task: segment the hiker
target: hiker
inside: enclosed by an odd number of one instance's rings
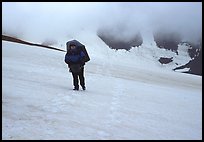
[[[80,46],[83,44],[79,44],[79,42],[75,40],[74,40],[70,42],[67,42],[67,52],[65,56],[65,61],[68,65],[69,70],[72,74],[73,78],[73,82],[74,88],[73,90],[79,90],[79,82],[80,79],[80,84],[83,90],[86,90],[85,84],[84,69],[85,62],[89,61],[90,59],[87,52],[86,53],[85,46]],[[88,60],[87,58],[88,56]],[[77,79],[79,78],[79,80]]]

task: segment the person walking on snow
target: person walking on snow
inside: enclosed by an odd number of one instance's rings
[[[73,82],[74,88],[73,90],[79,90],[79,82],[80,79],[80,84],[83,90],[86,90],[85,83],[84,70],[85,60],[86,62],[85,58],[86,56],[85,54],[76,43],[77,42],[71,42],[69,45],[68,43],[67,52],[65,56],[65,61],[68,65],[69,70],[72,74],[73,78]],[[79,78],[79,80],[77,79]]]

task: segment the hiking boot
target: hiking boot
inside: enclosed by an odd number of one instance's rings
[[[81,89],[86,90],[86,87],[84,86],[81,87],[83,88]]]
[[[80,89],[75,87],[73,90],[78,90]]]

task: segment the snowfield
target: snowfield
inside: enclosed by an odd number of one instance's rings
[[[56,51],[43,48],[2,41],[2,140],[11,140],[15,139],[22,140],[29,140],[33,139],[38,140],[47,140],[58,139],[62,140],[69,139],[112,140],[167,140],[171,139],[176,140],[202,140],[202,77],[194,75],[174,72],[162,66],[154,60],[152,56],[142,56],[148,52],[143,52],[143,48],[148,51],[148,48],[143,47],[135,49],[131,52],[122,51],[116,52],[108,48],[105,44],[98,42],[94,45],[78,40],[87,45],[87,50],[90,54],[91,61],[86,64],[85,69],[85,79],[87,90],[73,91],[72,81],[72,77],[68,70],[67,66],[64,62],[64,52]],[[150,52],[157,51],[152,49]]]

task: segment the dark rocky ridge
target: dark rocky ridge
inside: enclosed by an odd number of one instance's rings
[[[189,46],[188,52],[189,56],[193,59],[184,65],[183,65],[172,70],[175,70],[183,68],[189,68],[191,69],[187,72],[184,73],[187,73],[194,74],[203,76],[202,75],[202,40],[200,40],[200,42],[196,44],[191,42],[185,41],[187,42],[183,42],[181,37],[179,34],[175,33],[159,33],[159,32],[153,34],[154,38],[154,40],[159,48],[163,48],[169,50],[178,54],[178,45],[181,44],[186,44],[186,46]],[[143,39],[140,33],[139,33],[133,38],[128,41],[124,41],[118,40],[112,35],[108,33],[109,32],[104,30],[97,33],[98,37],[100,37],[102,41],[103,41],[112,49],[117,49],[115,50],[121,49],[130,50],[131,48],[132,47],[139,46],[143,43]],[[161,58],[158,60],[161,64],[167,64],[173,61],[173,57],[167,58],[163,57],[159,57]]]
[[[131,49],[131,47],[137,47],[141,45],[142,45],[143,41],[141,34],[139,32],[132,37],[131,39],[127,40],[118,39],[107,30],[101,30],[97,32],[97,36],[109,46],[109,48],[117,50],[119,49],[123,49],[127,50],[127,51]],[[119,32],[118,34],[120,34]]]

